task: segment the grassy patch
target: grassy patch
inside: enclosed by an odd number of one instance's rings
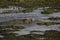
[[[22,19],[18,20],[15,20],[7,22],[9,24],[29,24],[33,22],[33,20],[31,19]]]
[[[50,20],[60,20],[60,17],[50,17],[52,18],[47,18]]]
[[[36,24],[40,25],[51,25],[60,24],[59,22],[41,22]]]
[[[49,30],[45,31],[44,37],[45,35],[46,40],[60,40],[60,31],[52,30]]]
[[[51,14],[55,11],[52,9],[48,9],[41,12],[43,14]]]
[[[23,29],[25,27],[23,26],[15,26],[11,25],[13,26],[0,26],[1,29],[11,28],[14,29]]]
[[[12,35],[14,36],[8,36],[0,40],[39,40],[40,36],[41,35],[35,34],[28,34],[28,35],[16,36]]]
[[[33,8],[25,8],[27,9],[21,11],[24,13],[32,12],[33,10]]]

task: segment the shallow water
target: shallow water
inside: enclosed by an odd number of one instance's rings
[[[34,12],[26,13],[14,13],[4,14],[0,14],[0,22],[4,22],[12,20],[24,19],[28,18],[36,20],[40,20],[44,22],[60,22],[60,20],[56,21],[47,20],[47,18],[52,17],[60,17],[60,12],[51,14],[41,14],[41,11],[44,11],[39,8],[34,10],[32,11]],[[28,24],[24,25],[26,24],[23,24],[26,28],[23,29],[19,31],[13,32],[14,33],[18,33],[20,35],[25,35],[30,34],[31,31],[43,31],[43,33],[39,32],[33,33],[36,34],[42,34],[40,35],[44,34],[44,31],[49,30],[55,30],[60,31],[60,27],[59,29],[60,25],[59,24],[55,25],[48,25],[50,26],[42,25],[38,25],[34,22],[35,23]],[[17,25],[18,26],[22,25],[20,24],[15,24],[15,27]],[[43,38],[40,40],[45,40]],[[1,24],[4,25],[8,25],[6,24]],[[9,25],[10,25],[10,24],[9,23]]]
[[[9,20],[18,19],[24,19],[29,18],[37,20],[41,19],[39,20],[45,19],[51,17],[60,17],[60,12],[51,14],[43,14],[39,13],[42,11],[38,9],[35,10],[32,11],[34,12],[26,13],[14,13],[4,14],[0,14],[0,22],[9,21]]]

